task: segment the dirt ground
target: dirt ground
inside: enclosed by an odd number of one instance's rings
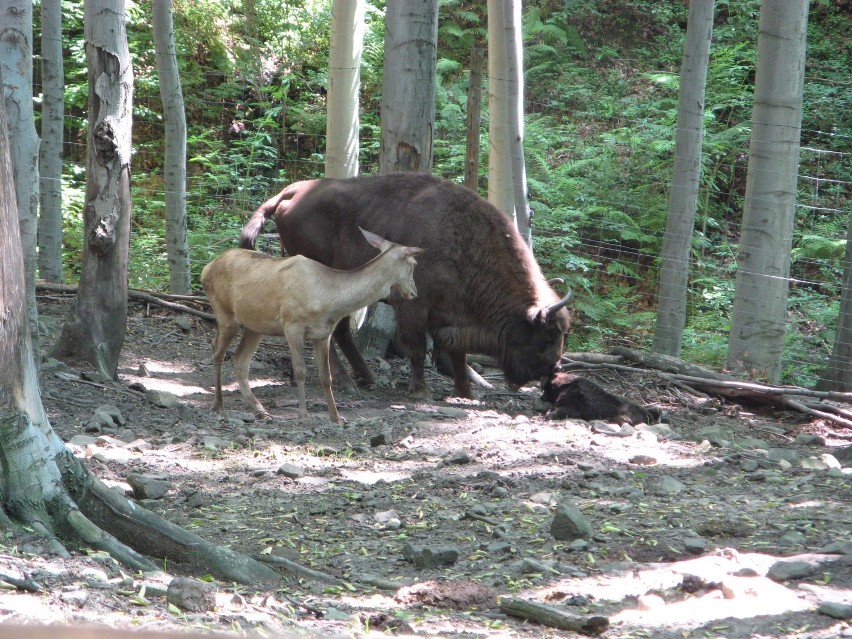
[[[331,583],[281,567],[281,588],[267,592],[207,579],[217,595],[213,608],[190,613],[166,601],[166,585],[182,568],[165,564],[163,574],[132,574],[101,553],[73,551],[69,559],[51,555],[38,538],[7,536],[0,552],[0,574],[33,579],[43,590],[31,594],[8,586],[0,590],[0,623],[98,624],[116,628],[300,636],[574,637],[575,632],[520,619],[498,603],[516,599],[550,606],[560,612],[608,620],[602,637],[799,637],[852,637],[852,461],[844,449],[852,443],[852,429],[795,413],[724,401],[672,385],[651,371],[625,372],[604,369],[582,373],[609,390],[666,411],[663,425],[628,427],[544,419],[537,386],[508,390],[497,370],[485,363],[481,371],[493,388],[480,388],[478,401],[446,400],[452,382],[430,370],[433,401],[412,401],[407,395],[407,364],[400,359],[372,363],[379,376],[376,388],[336,398],[346,425],[330,424],[311,360],[308,379],[309,419],[298,419],[296,394],[287,377],[289,362],[284,340],[265,338],[252,366],[252,386],[274,419],[256,421],[239,398],[229,361],[225,366],[227,421],[212,414],[210,344],[215,327],[201,318],[133,302],[118,382],[99,381],[82,371],[45,366],[41,378],[44,402],[54,429],[101,480],[131,495],[130,476],[141,476],[164,490],[140,500],[141,505],[209,540],[255,557],[281,557],[344,581]],[[71,297],[53,294],[38,297],[45,344],[55,335]],[[572,504],[591,527],[590,538],[556,539],[552,523]],[[103,406],[112,406],[113,423],[92,419]],[[164,391],[177,403],[169,408],[147,391]]]

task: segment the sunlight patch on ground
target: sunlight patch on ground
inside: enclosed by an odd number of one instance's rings
[[[386,471],[373,471],[361,470],[341,469],[341,476],[345,479],[367,485],[371,485],[381,480],[388,482],[394,482],[404,480],[410,477],[410,473]]]

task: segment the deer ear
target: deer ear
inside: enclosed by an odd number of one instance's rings
[[[393,243],[371,232],[359,227],[359,229],[369,243],[381,251],[383,251],[390,247]]]

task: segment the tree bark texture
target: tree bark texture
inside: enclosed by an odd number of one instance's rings
[[[64,67],[62,47],[62,13],[61,0],[41,0],[41,48],[42,56],[41,79],[42,83],[41,132],[41,142],[39,160],[40,186],[40,207],[38,221],[38,269],[40,278],[47,281],[63,283],[62,248],[63,233],[62,202],[62,167],[64,124]]]
[[[806,46],[806,30],[809,4],[807,0],[763,0],[760,13],[754,101],[746,191],[728,354],[728,369],[777,384],[780,378],[785,337],[787,301],[796,197]]]
[[[364,17],[365,8],[363,0],[335,0],[332,9],[332,33],[329,66],[327,105],[327,142],[325,166],[325,177],[341,178],[356,177],[359,171],[359,106],[360,68],[365,26]]]
[[[499,210],[503,212],[516,223],[510,146],[509,115],[509,92],[510,74],[508,66],[507,41],[505,32],[507,16],[505,10],[505,0],[488,0],[488,95],[489,107],[488,200]]]
[[[706,80],[713,26],[715,0],[692,0],[690,4],[685,46],[682,60],[673,174],[666,229],[663,240],[657,315],[653,347],[654,352],[675,356],[680,355],[686,318],[689,266],[700,179]]]
[[[480,152],[481,107],[482,85],[483,53],[481,48],[475,46],[471,49],[469,83],[467,101],[467,120],[465,172],[465,185],[474,192],[478,191]]]
[[[847,239],[843,277],[841,288],[841,298],[834,343],[828,366],[817,385],[817,389],[845,392],[852,392],[852,214],[851,212],[847,230]]]
[[[152,4],[154,40],[160,91],[163,107],[165,130],[165,153],[164,162],[166,225],[166,242],[170,276],[170,293],[187,294],[191,292],[189,249],[187,239],[187,196],[186,192],[187,130],[184,102],[178,69],[171,6],[171,0],[153,0]]]
[[[89,73],[89,124],[87,138],[87,172],[82,265],[78,295],[64,325],[54,352],[57,358],[87,363],[109,378],[116,375],[120,351],[123,344],[127,314],[128,260],[131,204],[130,195],[131,116],[133,80],[126,33],[124,0],[86,0],[84,13],[86,50]]]
[[[435,110],[435,77],[437,58],[438,0],[397,0],[387,4],[385,23],[385,40],[384,85],[381,109],[382,119],[382,137],[380,159],[380,173],[396,171],[414,171],[430,173],[432,169]]]
[[[26,287],[27,315],[33,340],[34,352],[38,353],[38,328],[35,295],[35,279],[37,260],[37,222],[39,183],[38,164],[39,140],[34,124],[33,95],[32,34],[33,6],[31,2],[18,2],[14,0],[0,0],[0,76],[3,82],[3,90],[11,151],[11,156],[23,254]]]

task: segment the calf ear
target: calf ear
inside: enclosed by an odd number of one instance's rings
[[[381,237],[376,234],[359,227],[359,229],[368,242],[373,246],[382,251],[386,250],[395,244]]]

